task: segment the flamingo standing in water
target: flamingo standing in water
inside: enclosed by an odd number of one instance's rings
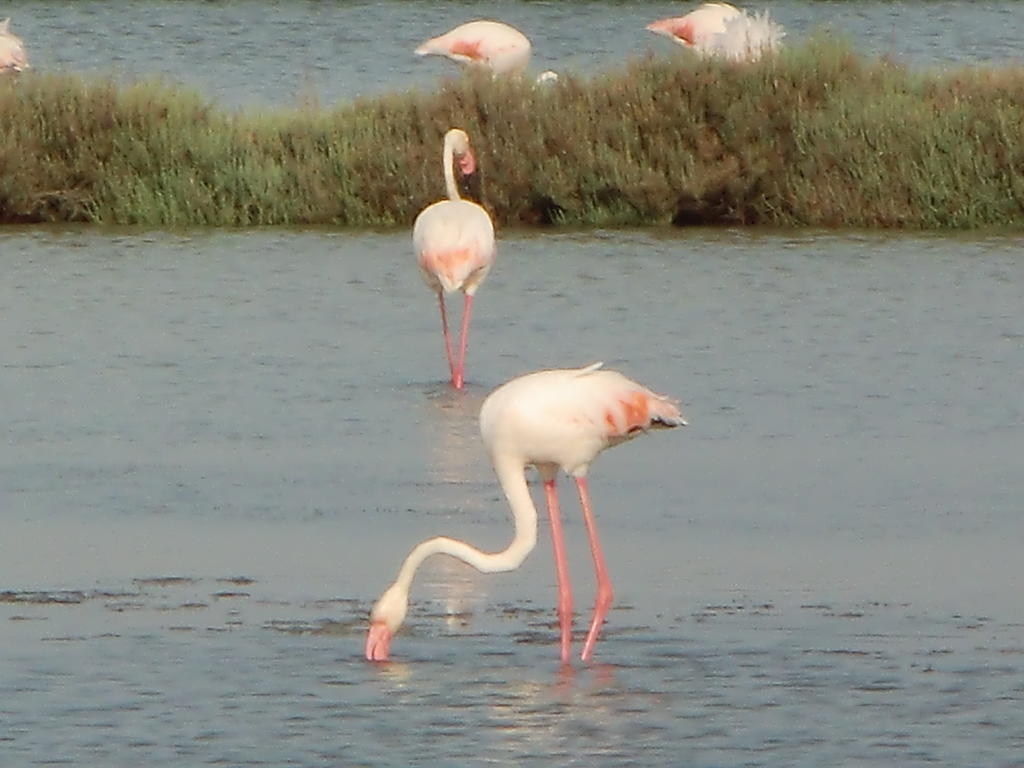
[[[523,33],[511,26],[500,22],[483,20],[465,23],[440,36],[428,40],[415,49],[416,55],[442,55],[459,63],[489,69],[495,76],[518,74],[526,67],[530,59],[531,47],[530,41]]]
[[[667,37],[682,46],[705,56],[716,56],[736,61],[755,61],[764,53],[777,51],[785,34],[783,27],[771,20],[768,10],[752,15],[730,4],[722,2],[711,2],[703,4],[685,16],[662,19],[647,25],[646,29],[659,35]]]
[[[455,178],[454,163],[458,162],[462,175],[472,174],[476,168],[476,161],[471,149],[468,136],[463,130],[452,128],[445,134],[442,152],[444,175],[448,199],[436,202],[424,209],[416,218],[413,230],[413,244],[420,270],[428,286],[438,294],[442,326],[452,385],[456,390],[463,387],[468,332],[474,295],[492,266],[496,251],[493,224],[488,213],[478,204],[460,198]],[[454,357],[449,333],[444,294],[459,290],[464,293],[464,302],[458,357]]]
[[[407,613],[409,590],[418,566],[433,554],[448,554],[486,573],[517,569],[536,544],[538,515],[526,483],[526,467],[534,465],[542,478],[551,525],[559,595],[558,602],[562,664],[569,664],[573,607],[555,478],[559,468],[575,478],[596,572],[597,592],[593,616],[580,658],[590,660],[601,626],[614,598],[595,524],[586,477],[591,462],[602,451],[653,429],[674,427],[687,424],[674,402],[597,363],[581,369],[540,371],[517,378],[499,387],[484,401],[480,414],[480,430],[500,483],[512,510],[515,528],[512,543],[500,553],[486,553],[462,541],[446,537],[433,537],[416,546],[401,565],[397,578],[373,606],[365,648],[366,659],[380,661],[389,659],[391,639]]]
[[[19,72],[30,67],[22,39],[10,32],[10,18],[5,18],[0,23],[0,72]]]

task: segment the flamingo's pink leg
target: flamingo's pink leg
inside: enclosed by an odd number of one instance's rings
[[[464,382],[464,374],[465,362],[468,339],[468,333],[473,301],[473,296],[469,294],[464,294],[464,305],[461,328],[459,352],[458,362],[454,370],[452,382],[455,389],[461,389]]]
[[[594,614],[585,642],[581,657],[585,662],[591,658],[599,632],[613,600],[613,593],[598,535],[592,509],[586,477],[577,477],[576,479],[587,532],[594,561],[597,585]]]
[[[550,518],[559,595],[557,612],[559,617],[561,636],[561,659],[563,664],[569,664],[573,613],[572,596],[561,520],[555,479],[544,481],[545,494]]]
[[[452,378],[453,386],[455,381],[455,368],[451,342],[449,333],[444,295],[443,291],[439,291],[438,295],[443,333],[450,374]]]

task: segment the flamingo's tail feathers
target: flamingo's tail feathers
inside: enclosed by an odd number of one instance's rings
[[[588,374],[592,373],[602,368],[604,364],[602,360],[601,362],[596,362],[579,369],[575,372],[577,376],[584,376]]]
[[[649,401],[651,429],[655,429],[680,427],[688,424],[675,401],[663,396],[656,396]]]
[[[443,35],[426,40],[413,51],[418,56],[434,55],[451,56],[453,53],[453,46],[447,35]]]
[[[439,53],[441,52],[432,47],[433,40],[429,40],[417,47],[414,51],[415,55],[424,56]]]
[[[651,426],[652,429],[666,429],[684,426],[688,426],[688,422],[680,416],[675,418],[667,418],[656,417],[652,419]]]

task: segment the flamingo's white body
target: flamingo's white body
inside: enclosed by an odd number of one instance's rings
[[[461,559],[484,573],[517,569],[536,544],[538,515],[526,483],[526,467],[535,465],[543,481],[552,530],[559,591],[558,610],[561,634],[561,660],[569,662],[572,614],[572,599],[555,481],[559,468],[575,478],[597,574],[595,610],[581,656],[586,661],[591,657],[598,633],[612,602],[612,590],[595,525],[587,483],[588,466],[600,452],[654,428],[668,428],[686,424],[677,406],[668,398],[656,394],[619,373],[601,369],[600,363],[580,369],[540,371],[517,378],[496,389],[485,401],[480,412],[480,430],[514,518],[515,534],[509,546],[499,553],[485,553],[464,542],[446,537],[431,538],[417,545],[402,564],[397,578],[372,608],[365,650],[367,659],[380,661],[389,659],[391,639],[406,615],[410,587],[418,566],[433,554],[445,554]]]
[[[18,72],[29,68],[28,58],[22,40],[10,32],[10,18],[5,18],[0,23],[0,72]]]
[[[476,163],[467,134],[459,129],[451,129],[445,135],[442,155],[448,199],[431,204],[416,217],[413,230],[414,249],[419,267],[426,283],[438,295],[445,343],[452,384],[457,390],[463,387],[466,350],[473,297],[492,266],[496,251],[493,224],[488,214],[480,205],[460,198],[455,178],[454,164],[458,162],[461,172],[467,175],[475,171]],[[465,295],[458,357],[454,357],[449,334],[444,294],[461,290]]]
[[[418,55],[443,55],[461,64],[486,68],[496,75],[518,74],[526,67],[530,59],[531,47],[529,39],[517,29],[501,22],[481,20],[465,23],[440,36],[427,40],[414,51]]]
[[[764,54],[778,50],[785,33],[782,26],[771,20],[768,10],[752,15],[727,3],[712,2],[703,4],[693,11],[683,16],[664,19],[650,23],[645,29],[669,38],[681,46],[691,49],[704,56],[715,56],[737,61],[755,61]]]

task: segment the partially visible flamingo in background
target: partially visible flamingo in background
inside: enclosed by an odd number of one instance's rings
[[[0,23],[0,72],[19,72],[29,68],[28,58],[22,40],[10,32],[10,18],[5,18]]]
[[[473,297],[492,266],[496,251],[493,224],[489,215],[480,205],[460,198],[455,176],[455,162],[463,175],[473,174],[477,166],[468,136],[463,130],[452,128],[444,136],[442,156],[445,182],[448,199],[431,204],[416,217],[413,230],[413,243],[419,267],[426,283],[438,295],[442,326],[452,385],[456,389],[463,388],[466,352]],[[448,327],[444,294],[459,290],[465,294],[458,356],[454,357]]]
[[[756,61],[762,54],[777,51],[785,34],[782,26],[771,20],[768,10],[752,15],[727,3],[711,2],[702,5],[684,16],[663,19],[647,25],[646,29],[656,34],[670,38],[678,44],[705,56],[716,56],[737,61]]]
[[[569,664],[573,612],[571,588],[555,481],[559,468],[574,477],[578,490],[597,577],[596,605],[580,658],[590,660],[601,627],[614,597],[595,523],[587,482],[588,466],[601,451],[654,429],[686,425],[676,403],[597,363],[581,369],[539,371],[511,380],[490,394],[480,410],[480,430],[502,488],[510,505],[514,521],[514,538],[506,550],[488,554],[462,541],[446,537],[433,537],[416,546],[401,565],[397,578],[373,606],[365,647],[366,659],[383,662],[389,658],[391,640],[407,613],[409,592],[416,570],[430,555],[445,554],[460,559],[482,572],[499,572],[517,569],[536,544],[538,514],[526,482],[526,467],[535,465],[542,479],[551,524],[559,595],[558,609],[561,637],[561,661]]]
[[[462,64],[488,69],[496,76],[520,74],[529,62],[531,50],[530,41],[523,33],[511,26],[500,22],[482,20],[465,23],[440,36],[428,40],[414,50],[417,55],[442,55]]]

